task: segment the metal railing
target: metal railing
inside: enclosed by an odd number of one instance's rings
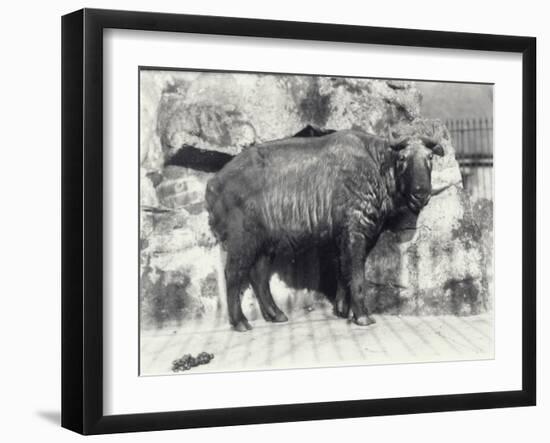
[[[474,201],[483,198],[493,200],[493,120],[488,118],[472,118],[470,119],[462,119],[446,120],[445,123],[450,133],[452,142],[455,149],[456,158],[459,163],[462,175],[464,187]]]

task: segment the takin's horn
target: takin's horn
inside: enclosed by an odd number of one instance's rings
[[[411,137],[405,136],[401,137],[397,139],[394,138],[391,130],[388,130],[388,138],[390,147],[395,150],[399,150],[404,149],[407,145],[410,138]]]
[[[432,137],[424,136],[420,136],[420,139],[427,148],[431,149],[438,144],[439,144],[439,141]]]
[[[427,148],[432,150],[436,155],[442,156],[444,155],[444,151],[439,141],[439,140],[436,139],[432,137],[424,136],[420,136],[420,139]]]

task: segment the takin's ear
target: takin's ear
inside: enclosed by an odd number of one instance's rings
[[[439,156],[444,156],[444,152],[443,147],[442,147],[437,139],[431,137],[421,136],[420,138],[421,140],[428,149],[432,150],[433,153]]]

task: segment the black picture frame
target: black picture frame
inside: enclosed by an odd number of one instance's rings
[[[536,38],[525,37],[432,31],[221,17],[84,9],[63,16],[62,24],[62,426],[83,434],[94,434],[341,418],[524,406],[536,404]],[[262,406],[105,416],[103,410],[103,301],[102,297],[103,275],[103,112],[103,30],[108,28],[309,40],[505,52],[521,54],[523,70],[522,125],[523,240],[522,275],[522,389],[517,391],[468,393],[462,394]]]

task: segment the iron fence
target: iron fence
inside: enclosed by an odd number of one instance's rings
[[[457,160],[459,164],[463,180],[464,187],[471,196],[474,201],[483,198],[493,200],[493,120],[488,118],[473,118],[471,119],[461,119],[447,120],[445,123],[450,133]]]

